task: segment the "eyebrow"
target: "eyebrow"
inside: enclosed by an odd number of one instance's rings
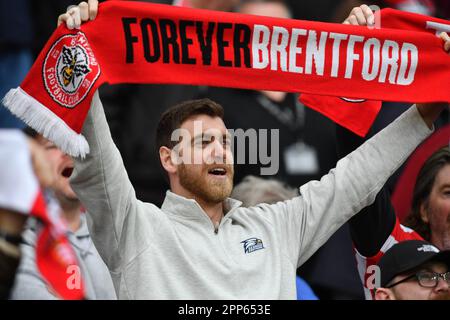
[[[199,134],[195,136],[194,135],[191,139],[191,142],[193,142],[201,139],[202,140],[206,137],[211,137],[211,135],[208,135],[204,133],[200,133],[202,134]]]
[[[215,139],[215,135],[214,135],[207,133],[201,133],[191,138],[191,142],[193,142],[199,139],[209,138],[209,139],[214,137]],[[232,136],[231,136],[228,131],[227,133],[222,134],[222,139],[225,138],[225,140],[231,140]]]
[[[418,272],[425,271],[435,273],[441,273],[436,271],[435,270],[434,272],[433,267],[439,266],[439,264],[425,264],[427,265],[423,266],[416,271]],[[443,272],[444,273],[448,272],[450,270],[447,268],[444,270],[448,270]],[[440,263],[442,262],[437,262]]]
[[[55,144],[51,142],[46,142],[48,143],[44,144],[44,148],[53,148],[57,146]]]

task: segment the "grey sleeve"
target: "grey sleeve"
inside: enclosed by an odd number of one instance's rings
[[[145,243],[142,239],[143,235],[142,226],[138,218],[138,207],[144,206],[136,198],[135,193],[127,174],[121,156],[112,139],[103,108],[97,91],[93,98],[89,112],[83,127],[82,133],[86,138],[90,147],[90,152],[85,159],[75,159],[75,167],[71,179],[71,185],[88,212],[89,230],[96,248],[111,272],[119,272],[127,260],[125,254],[132,255],[139,251]],[[146,229],[147,236],[150,230]]]
[[[373,202],[376,196],[387,180],[401,165],[420,143],[433,132],[426,125],[415,106],[413,106],[387,127],[337,163],[336,167],[318,181],[312,181],[300,187],[300,196],[290,200],[276,204],[271,217],[281,236],[293,264],[299,266],[309,259],[314,252],[327,241],[336,230],[354,215]]]
[[[21,244],[21,258],[19,267],[15,279],[14,285],[12,289],[10,299],[15,300],[57,300],[58,298],[50,292],[47,283],[43,278],[37,268],[35,257],[35,246],[29,243]]]

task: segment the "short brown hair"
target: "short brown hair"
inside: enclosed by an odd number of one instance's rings
[[[202,99],[185,101],[170,108],[163,113],[157,126],[156,139],[156,143],[158,150],[163,146],[170,148],[173,148],[177,142],[171,140],[172,133],[177,129],[179,129],[186,120],[197,115],[207,115],[213,117],[219,117],[223,120],[224,114],[223,106],[209,99],[206,98]]]
[[[437,150],[424,164],[420,170],[417,178],[413,193],[412,207],[411,212],[405,219],[404,224],[405,225],[413,229],[423,238],[428,241],[430,241],[431,235],[431,229],[429,224],[424,222],[421,217],[420,212],[422,204],[428,205],[429,197],[433,187],[436,177],[442,168],[450,163],[450,148],[447,146]]]

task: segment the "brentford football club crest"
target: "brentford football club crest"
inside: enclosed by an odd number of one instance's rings
[[[54,101],[63,106],[69,108],[73,108],[84,99],[93,85],[100,75],[100,68],[88,43],[86,36],[81,31],[76,34],[63,36],[56,41],[48,52],[43,65],[43,69],[44,83],[47,91]]]

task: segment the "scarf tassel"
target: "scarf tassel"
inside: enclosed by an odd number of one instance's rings
[[[64,121],[19,87],[10,90],[2,100],[3,105],[14,114],[35,130],[40,133],[46,138],[55,143],[63,151],[71,156],[84,158],[89,152],[89,146],[84,136],[77,133],[67,125]]]

